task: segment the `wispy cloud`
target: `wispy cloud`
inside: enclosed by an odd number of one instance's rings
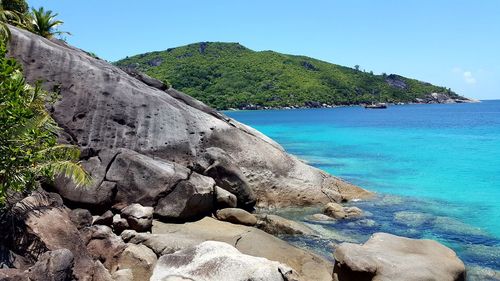
[[[476,83],[476,79],[473,75],[472,72],[468,71],[464,71],[466,72],[463,72],[463,76],[464,80],[467,84],[474,84]]]
[[[451,71],[456,74],[462,76],[463,79],[465,83],[470,84],[476,84],[477,80],[476,79],[471,71],[465,71],[459,67],[454,67]]]

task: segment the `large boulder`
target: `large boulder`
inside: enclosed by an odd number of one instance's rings
[[[454,251],[433,240],[419,240],[401,237],[384,233],[376,233],[363,245],[343,243],[336,248],[335,254],[334,281],[368,281],[372,280],[383,281],[465,281],[465,268],[463,263],[456,255]]]
[[[163,220],[184,221],[199,218],[212,212],[215,207],[215,181],[211,178],[192,172],[188,179],[180,181],[176,186],[174,190],[165,196],[159,199],[158,203],[155,207],[155,215],[162,217]]]
[[[195,167],[213,147],[221,150],[222,155],[231,155],[229,165],[224,164],[223,157],[216,158],[205,173],[215,179],[221,188],[236,189],[235,194],[242,205],[252,205],[256,199],[259,206],[276,206],[322,204],[333,201],[340,201],[369,196],[368,192],[316,169],[289,155],[277,144],[257,131],[226,117],[172,89],[164,91],[151,87],[107,62],[90,57],[87,53],[58,41],[51,41],[24,30],[10,27],[12,36],[9,42],[9,54],[20,62],[28,82],[44,81],[43,87],[49,90],[57,89],[61,98],[53,107],[53,117],[62,128],[61,141],[77,144],[84,150],[99,152],[98,155],[88,154],[83,165],[92,172],[95,180],[92,189],[78,189],[70,186],[68,182],[56,184],[59,193],[68,201],[90,205],[101,208],[117,201],[153,206],[159,194],[166,194],[176,182],[173,176],[185,174],[180,167]],[[149,158],[145,160],[138,155],[119,153],[118,148],[124,148]],[[112,158],[103,158],[100,153],[110,149]],[[168,174],[162,171],[170,169],[176,169]],[[167,160],[178,165],[164,164]],[[217,171],[223,171],[223,175],[217,175]]]
[[[174,277],[179,278],[185,278],[180,280],[230,281],[245,281],[249,280],[260,281],[284,281],[289,280],[293,273],[291,268],[282,264],[262,258],[246,255],[241,253],[235,248],[227,243],[212,241],[206,241],[194,247],[160,257],[154,271],[151,281],[158,281],[169,280]]]
[[[191,246],[206,241],[218,241],[227,243],[233,246],[244,254],[258,257],[262,257],[288,265],[298,274],[297,279],[301,281],[331,281],[332,277],[333,266],[331,262],[327,261],[319,256],[298,248],[276,237],[256,228],[220,221],[207,217],[203,219],[195,222],[181,224],[163,223],[156,221],[153,222],[152,234],[157,236],[156,242],[166,242],[165,250],[175,245],[172,241],[182,241],[183,246]]]
[[[93,219],[91,214],[88,210],[84,209],[74,209],[69,212],[70,219],[78,229],[83,229],[81,228],[87,227],[91,225]]]
[[[28,271],[29,280],[36,281],[68,281],[72,280],[72,276],[73,274],[72,270],[74,261],[74,257],[72,253],[67,249],[57,249],[59,250],[50,251],[46,252],[40,256],[39,260]]]

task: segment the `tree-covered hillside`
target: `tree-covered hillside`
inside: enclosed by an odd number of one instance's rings
[[[237,43],[211,43],[203,42],[157,52],[148,53],[126,58],[117,62],[119,66],[136,68],[159,80],[167,81],[174,87],[218,109],[237,108],[244,108],[250,105],[276,107],[299,106],[341,105],[367,103],[379,101],[386,102],[415,102],[417,98],[427,99],[430,93],[443,93],[452,98],[461,98],[449,89],[396,75],[376,75],[351,68],[333,64],[303,56],[288,55],[270,51],[255,52]]]

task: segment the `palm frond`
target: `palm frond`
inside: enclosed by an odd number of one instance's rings
[[[66,160],[68,161],[57,161],[44,163],[34,168],[41,171],[46,170],[50,170],[55,174],[60,175],[66,177],[70,179],[74,182],[77,187],[81,187],[90,185],[92,181],[91,176],[81,167],[80,163],[76,163],[72,161]]]

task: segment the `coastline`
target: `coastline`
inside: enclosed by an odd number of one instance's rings
[[[319,104],[300,106],[299,105],[289,106],[275,107],[269,106],[253,105],[245,106],[238,108],[229,108],[221,111],[223,112],[228,111],[243,111],[250,110],[248,111],[257,110],[282,110],[305,109],[311,109],[332,108],[355,107],[362,107],[366,105],[366,104],[339,105],[331,104]],[[450,99],[442,102],[436,101],[421,101],[407,102],[389,103],[385,103],[390,106],[411,105],[441,104],[451,104],[474,103],[480,103],[480,100],[470,99]]]

